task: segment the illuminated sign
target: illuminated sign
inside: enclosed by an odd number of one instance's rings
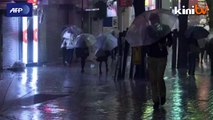
[[[19,17],[28,16],[32,16],[32,4],[28,3],[8,3],[6,8],[6,12],[8,17]]]

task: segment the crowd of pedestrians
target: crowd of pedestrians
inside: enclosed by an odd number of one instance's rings
[[[149,25],[145,28],[147,31],[148,38],[154,40],[152,43],[144,46],[146,50],[145,57],[147,57],[146,65],[148,74],[147,78],[148,78],[151,84],[152,95],[152,99],[154,104],[153,107],[156,111],[160,106],[165,104],[166,100],[166,87],[164,77],[164,75],[167,64],[168,51],[167,48],[172,46],[174,41],[173,37],[177,30],[171,30],[169,26],[165,24],[161,23],[159,14],[152,13],[149,17]],[[203,57],[208,55],[211,66],[211,75],[213,75],[213,65],[212,61],[213,57],[213,38],[207,41],[201,46],[196,38],[193,33],[189,35],[191,36],[186,37],[187,51],[186,50],[187,56],[187,72],[189,76],[194,76],[196,71],[197,61],[200,61],[202,65],[206,60],[207,62],[208,57]],[[76,58],[81,58],[81,72],[84,73],[86,60],[89,55],[89,47],[85,42],[83,47],[79,48],[75,48],[70,41],[74,40],[74,36],[69,39],[64,38],[61,46],[63,53],[63,65],[71,65],[72,57],[75,50]],[[105,64],[106,74],[109,70],[108,61],[109,56],[111,56],[112,60],[116,58],[116,53],[120,51],[125,49],[122,47],[113,47],[113,49],[98,49],[96,52],[96,60],[99,64],[99,74],[102,75],[102,65],[103,61]]]

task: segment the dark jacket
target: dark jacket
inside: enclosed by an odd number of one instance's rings
[[[169,48],[172,44],[172,34],[170,31],[170,33],[163,37],[158,41],[148,46],[147,47],[147,53],[149,57],[153,57],[160,58],[167,57],[168,53],[167,49],[167,45]]]
[[[188,50],[189,53],[193,53],[197,54],[201,51],[200,50],[197,39],[190,37],[192,38],[188,38],[187,42],[188,40],[188,47],[189,45]]]
[[[86,59],[89,55],[89,48],[87,47],[85,48],[76,48],[76,56],[79,57]]]

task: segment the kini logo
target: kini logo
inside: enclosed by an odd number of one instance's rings
[[[196,4],[193,6],[191,7],[193,8],[185,9],[185,6],[182,6],[182,9],[180,9],[176,6],[177,7],[173,7],[175,8],[171,11],[175,14],[180,15],[206,15],[209,9],[208,10],[208,6],[203,7],[199,7],[199,6],[200,5]]]
[[[7,17],[31,17],[32,15],[32,4],[30,3],[8,3],[6,9],[6,13]]]

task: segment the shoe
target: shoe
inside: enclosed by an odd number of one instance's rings
[[[157,103],[154,103],[153,108],[154,110],[158,110],[159,108],[159,102],[155,102]]]

